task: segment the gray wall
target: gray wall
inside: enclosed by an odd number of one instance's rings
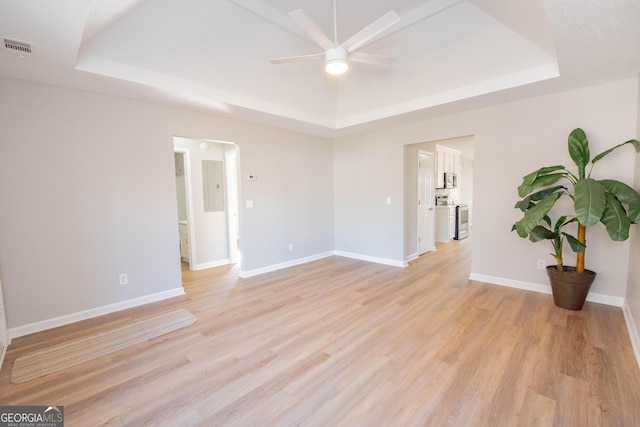
[[[333,251],[334,244],[332,140],[266,128],[240,143],[240,197],[242,270],[248,274],[255,270]],[[253,208],[246,209],[247,200],[253,201]],[[250,181],[246,178],[250,174],[256,175],[256,180]],[[293,251],[288,250],[289,243],[293,244]]]
[[[0,78],[0,201],[0,265],[9,329],[181,288],[173,148],[174,135],[237,142],[240,147],[240,171],[243,176],[250,172],[258,174],[258,181],[241,183],[241,199],[254,199],[256,208],[249,211],[241,207],[243,242],[242,268],[249,270],[333,250],[333,222],[332,141],[255,124],[91,93]],[[129,284],[121,287],[117,281],[119,273],[129,273]],[[288,242],[296,243],[295,251],[288,251]]]
[[[10,328],[180,288],[180,268],[175,226],[177,220],[173,148],[174,135],[236,142],[240,148],[240,209],[244,272],[335,251],[402,263],[405,258],[405,145],[471,135],[475,135],[473,273],[534,283],[548,283],[543,271],[535,269],[538,257],[551,262],[547,245],[529,243],[510,232],[511,224],[518,219],[516,188],[523,175],[542,165],[571,162],[566,151],[567,134],[576,126],[586,128],[595,154],[638,133],[638,80],[627,80],[536,98],[337,139],[333,141],[265,126],[96,94],[0,78],[0,199],[0,267]],[[631,242],[610,243],[603,228],[593,227],[588,236],[587,267],[599,272],[593,292],[623,298],[629,284],[630,305],[638,319],[638,266],[629,266],[629,254],[637,254],[637,229]],[[599,164],[595,175],[610,176],[630,183],[638,166],[630,152],[619,151]],[[118,285],[118,273],[128,272],[130,285]],[[247,200],[254,201],[254,209],[244,207]],[[256,181],[245,180],[249,173],[257,175]]]
[[[632,227],[630,241],[629,264],[626,299],[627,308],[632,316],[630,320],[634,322],[631,327],[635,329],[635,340],[639,340],[638,331],[640,331],[640,261],[640,231],[639,227]],[[637,160],[635,164],[634,189],[640,189],[640,160]],[[640,89],[638,95],[638,116],[637,120],[638,126],[636,133],[636,139],[640,139]],[[640,364],[640,342],[634,341],[636,355]]]
[[[403,233],[403,202],[384,205],[384,195],[399,201],[403,196],[404,145],[471,135],[475,141],[473,243],[472,270],[475,274],[548,286],[545,271],[536,269],[536,259],[544,259],[551,264],[550,248],[542,244],[533,244],[510,232],[511,225],[520,218],[513,206],[518,199],[516,189],[524,175],[542,166],[561,163],[570,164],[566,146],[568,133],[575,127],[583,127],[590,137],[592,152],[597,153],[636,135],[638,81],[633,79],[596,86],[413,123],[384,130],[340,138],[335,144],[335,171],[336,249],[403,262],[404,258]],[[593,292],[622,299],[625,294],[627,279],[629,242],[610,242],[603,227],[593,227],[588,234],[587,267],[597,271],[599,275],[593,287]],[[607,176],[627,182],[632,181],[635,158],[628,150],[613,154],[598,165],[593,177]],[[567,254],[567,265],[574,263],[573,255]]]

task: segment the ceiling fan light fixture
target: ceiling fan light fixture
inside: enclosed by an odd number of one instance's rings
[[[344,60],[337,59],[326,62],[325,71],[330,74],[334,75],[338,75],[342,74],[348,70],[348,64]]]
[[[347,50],[340,48],[330,48],[325,53],[325,71],[330,74],[334,75],[338,75],[342,74],[348,70],[347,55]]]

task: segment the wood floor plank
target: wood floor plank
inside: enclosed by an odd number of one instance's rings
[[[182,272],[186,295],[15,339],[9,347],[0,375],[0,405],[65,405],[66,426],[109,425],[139,426],[180,425],[203,426],[442,426],[631,426],[640,425],[640,376],[621,309],[587,302],[582,311],[574,312],[555,307],[552,296],[469,281],[471,238],[438,245],[437,251],[423,255],[403,269],[346,258],[332,257],[246,279],[238,278],[238,266],[224,266],[206,270]],[[195,324],[139,345],[24,384],[9,383],[14,359],[25,353],[157,315],[178,308],[190,310],[198,319]]]

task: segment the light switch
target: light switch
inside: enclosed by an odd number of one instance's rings
[[[251,200],[247,200],[246,203],[246,208],[253,208],[253,201]]]
[[[389,205],[391,204],[391,197],[389,196],[387,197],[386,198],[386,204]]]

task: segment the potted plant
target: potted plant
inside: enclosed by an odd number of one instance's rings
[[[628,185],[616,180],[607,179],[597,180],[590,177],[595,164],[617,148],[630,144],[640,153],[640,141],[633,139],[608,149],[591,159],[588,140],[584,131],[578,127],[570,133],[568,140],[569,154],[578,170],[574,173],[562,165],[541,168],[525,176],[522,183],[518,188],[518,195],[523,198],[514,206],[523,212],[523,217],[511,227],[521,237],[533,241],[552,240],[557,265],[546,267],[551,284],[555,304],[561,307],[579,311],[583,305],[591,285],[595,279],[596,273],[585,269],[586,229],[600,222],[604,224],[611,239],[615,241],[623,241],[629,238],[630,224],[640,223],[640,194]],[[571,215],[560,217],[553,226],[549,213],[559,199],[567,195],[572,201],[573,211]],[[563,243],[565,238],[576,255],[576,267],[564,266],[562,257]],[[562,231],[562,227],[577,222],[577,237]]]

